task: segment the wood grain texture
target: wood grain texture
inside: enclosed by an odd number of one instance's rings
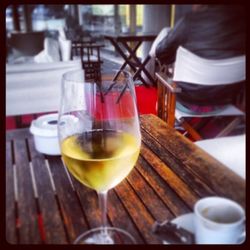
[[[93,190],[89,188],[86,187],[77,180],[72,176],[71,175],[73,183],[73,184],[79,197],[79,199],[81,203],[82,208],[83,208],[86,219],[89,226],[89,230],[91,228],[100,227],[101,225],[101,215],[100,211],[98,207],[98,200],[97,193]]]
[[[173,218],[172,214],[165,205],[159,198],[153,189],[149,186],[141,175],[139,171],[136,170],[136,167],[130,174],[127,178],[128,181],[144,205],[148,210],[155,220],[162,221],[166,219],[167,218]]]
[[[136,225],[140,230],[140,231],[143,236],[146,243],[154,244],[158,244],[160,243],[158,239],[152,234],[152,226],[155,221],[153,217],[149,212],[148,210],[141,201],[136,194],[129,184],[126,179],[124,181],[117,186],[116,186],[115,190],[124,205],[129,213],[132,219]]]
[[[22,139],[27,138],[32,137],[32,136],[28,129],[26,128],[22,128],[20,129],[10,130],[10,131],[6,133],[6,141],[10,141],[12,140],[14,141],[19,139],[24,140]]]
[[[197,176],[202,180],[205,185],[206,185],[218,195],[224,196],[232,199],[240,203],[245,208],[245,189],[246,191],[245,181],[228,168],[205,152],[175,130],[170,128],[160,119],[152,115],[147,116],[141,116],[141,127],[146,131],[150,131],[150,135],[162,145],[164,146],[167,151],[180,161],[185,164],[187,171],[193,172]],[[183,169],[183,174],[185,171]]]
[[[6,204],[5,203],[6,209],[6,224],[8,224],[8,226],[6,229],[6,239],[8,243],[13,244],[17,243],[16,226],[15,204],[14,183],[14,175],[13,164],[12,153],[11,142],[9,141],[7,142],[6,143],[6,178],[6,194],[5,198]]]
[[[143,237],[140,232],[140,230],[133,221],[128,211],[121,201],[119,197],[116,193],[115,190],[110,190],[108,193],[108,216],[114,227],[120,228],[130,233],[135,239],[138,244],[144,244],[145,242]]]
[[[152,232],[152,227],[155,221],[171,220],[180,215],[192,212],[194,203],[202,197],[217,195],[230,198],[238,202],[245,208],[246,191],[245,181],[225,166],[213,158],[160,119],[153,115],[143,115],[140,119],[141,123],[142,141],[140,155],[135,167],[126,179],[109,192],[108,199],[108,224],[125,230],[131,233],[139,244],[160,244],[161,242]],[[38,219],[38,214],[41,213],[45,236],[43,240],[45,244],[70,244],[82,233],[91,228],[100,227],[101,219],[96,192],[84,186],[67,172],[59,156],[46,156],[37,152],[32,137],[27,129],[21,129],[8,132],[6,138],[6,237],[7,241],[14,244],[22,243],[33,244],[42,243],[42,238],[39,230]],[[14,163],[16,167],[18,195],[17,207],[15,207],[13,168]],[[30,168],[30,163],[34,173],[34,177],[38,195],[37,199],[33,190]],[[16,230],[16,212],[19,219],[19,230]],[[55,186],[55,192],[51,183],[50,172]],[[12,141],[13,143],[13,155],[12,152]]]
[[[160,144],[155,137],[153,137],[148,133],[146,131],[142,130],[143,139],[142,140],[147,149],[151,151],[166,164],[168,168],[169,168],[179,176],[191,189],[201,197],[215,194],[215,192],[200,179],[195,172],[190,170],[181,160],[166,149],[165,144]]]
[[[67,232],[68,238],[71,244],[77,237],[79,235],[88,228],[85,220],[84,219],[84,215],[75,191],[73,189],[70,183],[66,173],[60,157],[48,156],[48,160],[50,168],[55,185],[57,195],[61,212],[63,219],[64,225]]]
[[[136,167],[138,170],[143,176],[148,183],[155,191],[158,195],[159,197],[165,204],[174,216],[174,217],[183,214],[190,212],[190,209],[185,203],[164,180],[161,176],[157,174],[157,173],[146,160],[141,157],[139,157],[137,166]],[[172,215],[171,217],[166,217],[166,219],[172,219]]]
[[[14,141],[14,151],[16,167],[17,177],[18,202],[18,214],[20,225],[20,244],[37,243],[41,243],[41,239],[38,226],[38,215],[37,210],[32,183],[29,166],[29,161],[27,153],[26,144],[24,139],[19,141],[19,139]]]
[[[150,162],[153,167],[156,171],[181,198],[192,208],[194,204],[198,198],[198,197],[193,191],[189,189],[188,185],[183,181],[166,165],[158,158],[148,149],[142,143],[141,150],[142,154],[145,159],[149,162]]]
[[[30,137],[29,142],[29,147],[30,151],[31,159],[33,166],[37,189],[38,195],[38,200],[41,213],[43,219],[43,223],[45,235],[45,241],[49,244],[64,244],[67,242],[63,224],[63,220],[58,212],[58,207],[56,199],[54,190],[52,189],[52,185],[50,180],[49,173],[46,167],[44,155],[36,151],[34,146],[34,142]]]

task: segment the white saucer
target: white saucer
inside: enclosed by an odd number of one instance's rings
[[[188,213],[177,217],[171,221],[173,223],[181,227],[194,234],[194,213]],[[237,244],[241,244],[244,243],[245,239],[245,234],[241,239]]]
[[[193,222],[194,218],[194,214],[192,213],[187,213],[189,214],[185,214],[177,217],[171,221],[173,223],[183,228],[192,233],[194,233],[194,224]]]
[[[188,214],[184,214],[175,218],[176,219],[171,220],[172,223],[177,225],[190,232],[190,233],[194,233],[194,226],[193,222],[194,218],[194,214],[192,213],[186,213]],[[163,244],[172,244],[168,242],[169,241],[163,240]]]

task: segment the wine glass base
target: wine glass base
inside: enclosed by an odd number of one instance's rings
[[[102,228],[104,227],[100,227],[98,228],[92,229],[80,235],[74,242],[74,244],[98,244],[102,245],[102,244],[106,245],[121,244],[136,244],[136,242],[134,238],[127,232],[121,229],[113,227],[108,227]]]

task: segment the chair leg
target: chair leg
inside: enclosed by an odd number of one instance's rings
[[[167,123],[172,127],[174,127],[175,121],[175,115],[176,101],[176,97],[174,93],[170,93],[170,91],[167,96],[168,100],[167,101]]]
[[[181,121],[181,125],[191,136],[195,141],[200,140],[202,140],[203,139],[199,133],[195,130],[183,119]]]
[[[216,138],[219,137],[227,136],[230,132],[232,132],[235,127],[240,124],[241,118],[242,117],[238,117],[236,118],[230,123],[218,134],[217,134]]]
[[[201,119],[195,126],[194,124],[194,129],[197,131],[202,131],[202,130],[208,123],[210,121],[205,118],[201,118]]]

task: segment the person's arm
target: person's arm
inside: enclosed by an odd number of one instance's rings
[[[158,45],[156,49],[156,56],[160,61],[162,63],[166,64],[170,64],[174,62],[175,61],[176,51],[179,46],[183,44],[187,36],[187,26],[186,22],[187,22],[186,18],[184,17],[177,22],[173,29],[168,34]]]

